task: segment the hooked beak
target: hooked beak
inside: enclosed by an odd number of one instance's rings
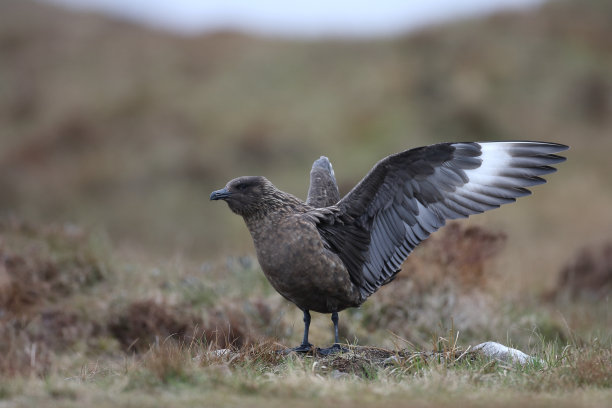
[[[210,200],[224,200],[230,197],[231,195],[227,188],[222,188],[224,189],[217,190],[212,192],[210,196]]]

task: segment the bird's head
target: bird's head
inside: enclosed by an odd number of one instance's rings
[[[213,191],[210,196],[210,200],[222,200],[226,201],[230,209],[235,213],[242,216],[247,216],[258,213],[266,208],[269,204],[270,199],[274,198],[276,187],[264,177],[260,176],[244,176],[229,181],[223,189]]]

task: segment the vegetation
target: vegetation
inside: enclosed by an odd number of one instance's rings
[[[107,241],[72,227],[33,227],[11,217],[1,223],[0,271],[2,308],[0,355],[1,398],[19,405],[63,406],[160,405],[191,402],[218,405],[306,405],[311,403],[372,406],[384,399],[384,404],[400,404],[408,398],[424,406],[486,404],[494,394],[495,402],[511,407],[528,400],[535,404],[600,405],[612,394],[612,340],[609,329],[612,319],[607,298],[598,303],[585,296],[569,301],[562,288],[554,294],[564,300],[543,296],[538,300],[519,305],[493,298],[487,292],[486,276],[492,275],[491,262],[505,239],[476,227],[464,228],[455,223],[431,239],[404,266],[414,274],[412,280],[401,276],[370,299],[363,308],[345,312],[341,330],[351,352],[329,357],[287,355],[277,352],[298,341],[301,328],[298,311],[270,289],[251,258],[229,258],[223,263],[207,265],[206,276],[188,263],[176,259],[158,269],[115,258]],[[520,347],[537,358],[524,366],[482,358],[470,348],[484,340],[495,340]],[[316,318],[311,338],[322,347],[331,339],[331,322]],[[472,255],[466,260],[453,258],[467,250]],[[432,259],[441,250],[450,258]],[[422,262],[433,266],[423,269]]]
[[[28,0],[7,0],[0,4],[0,225],[0,403],[10,406],[174,406],[179,404],[257,406],[467,406],[606,406],[612,397],[612,309],[610,305],[612,225],[612,163],[608,158],[612,143],[612,5],[605,1],[553,2],[531,12],[499,14],[482,20],[464,21],[393,39],[365,41],[332,40],[316,42],[256,38],[230,33],[184,38],[90,14],[76,14]],[[352,352],[331,357],[282,355],[276,352],[301,340],[301,313],[274,292],[259,269],[245,227],[225,207],[208,205],[208,194],[236,175],[263,174],[285,191],[305,196],[310,163],[323,153],[331,158],[344,193],[382,156],[409,147],[446,140],[505,139],[545,140],[570,144],[567,163],[531,196],[511,206],[445,227],[413,252],[395,281],[371,297],[362,308],[342,312],[340,334]],[[524,366],[482,359],[469,350],[487,339],[516,347],[537,358]],[[310,340],[324,347],[331,341],[331,321],[314,314]]]

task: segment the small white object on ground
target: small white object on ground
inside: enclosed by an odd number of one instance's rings
[[[209,350],[211,351],[207,352],[209,358],[211,356],[214,357],[231,357],[236,354],[234,353],[229,349],[225,348],[226,349]],[[201,353],[200,353],[193,358],[194,361],[202,361],[203,358],[208,357]]]
[[[480,344],[472,348],[471,350],[487,357],[496,359],[501,361],[513,363],[517,363],[522,365],[536,360],[535,358],[517,349],[511,348],[498,343],[489,341]]]
[[[212,354],[217,357],[225,356],[229,356],[231,354],[231,350],[226,348],[224,349],[212,350],[211,353]]]

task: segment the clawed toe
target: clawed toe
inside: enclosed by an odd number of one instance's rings
[[[322,348],[317,348],[317,353],[324,356],[330,355],[338,353],[348,353],[349,349],[342,347],[339,343],[334,343],[331,347],[320,349]]]
[[[290,354],[291,352],[302,353],[307,353],[311,351],[312,349],[312,344],[308,343],[306,344],[302,344],[299,346],[292,348],[277,351],[280,353],[285,354]]]
[[[294,352],[304,354],[314,351],[319,355],[326,356],[338,353],[348,353],[350,349],[343,347],[338,343],[336,343],[331,346],[327,348],[318,348],[314,349],[311,343],[306,344],[301,344],[300,346],[277,351],[277,353],[286,355]]]

